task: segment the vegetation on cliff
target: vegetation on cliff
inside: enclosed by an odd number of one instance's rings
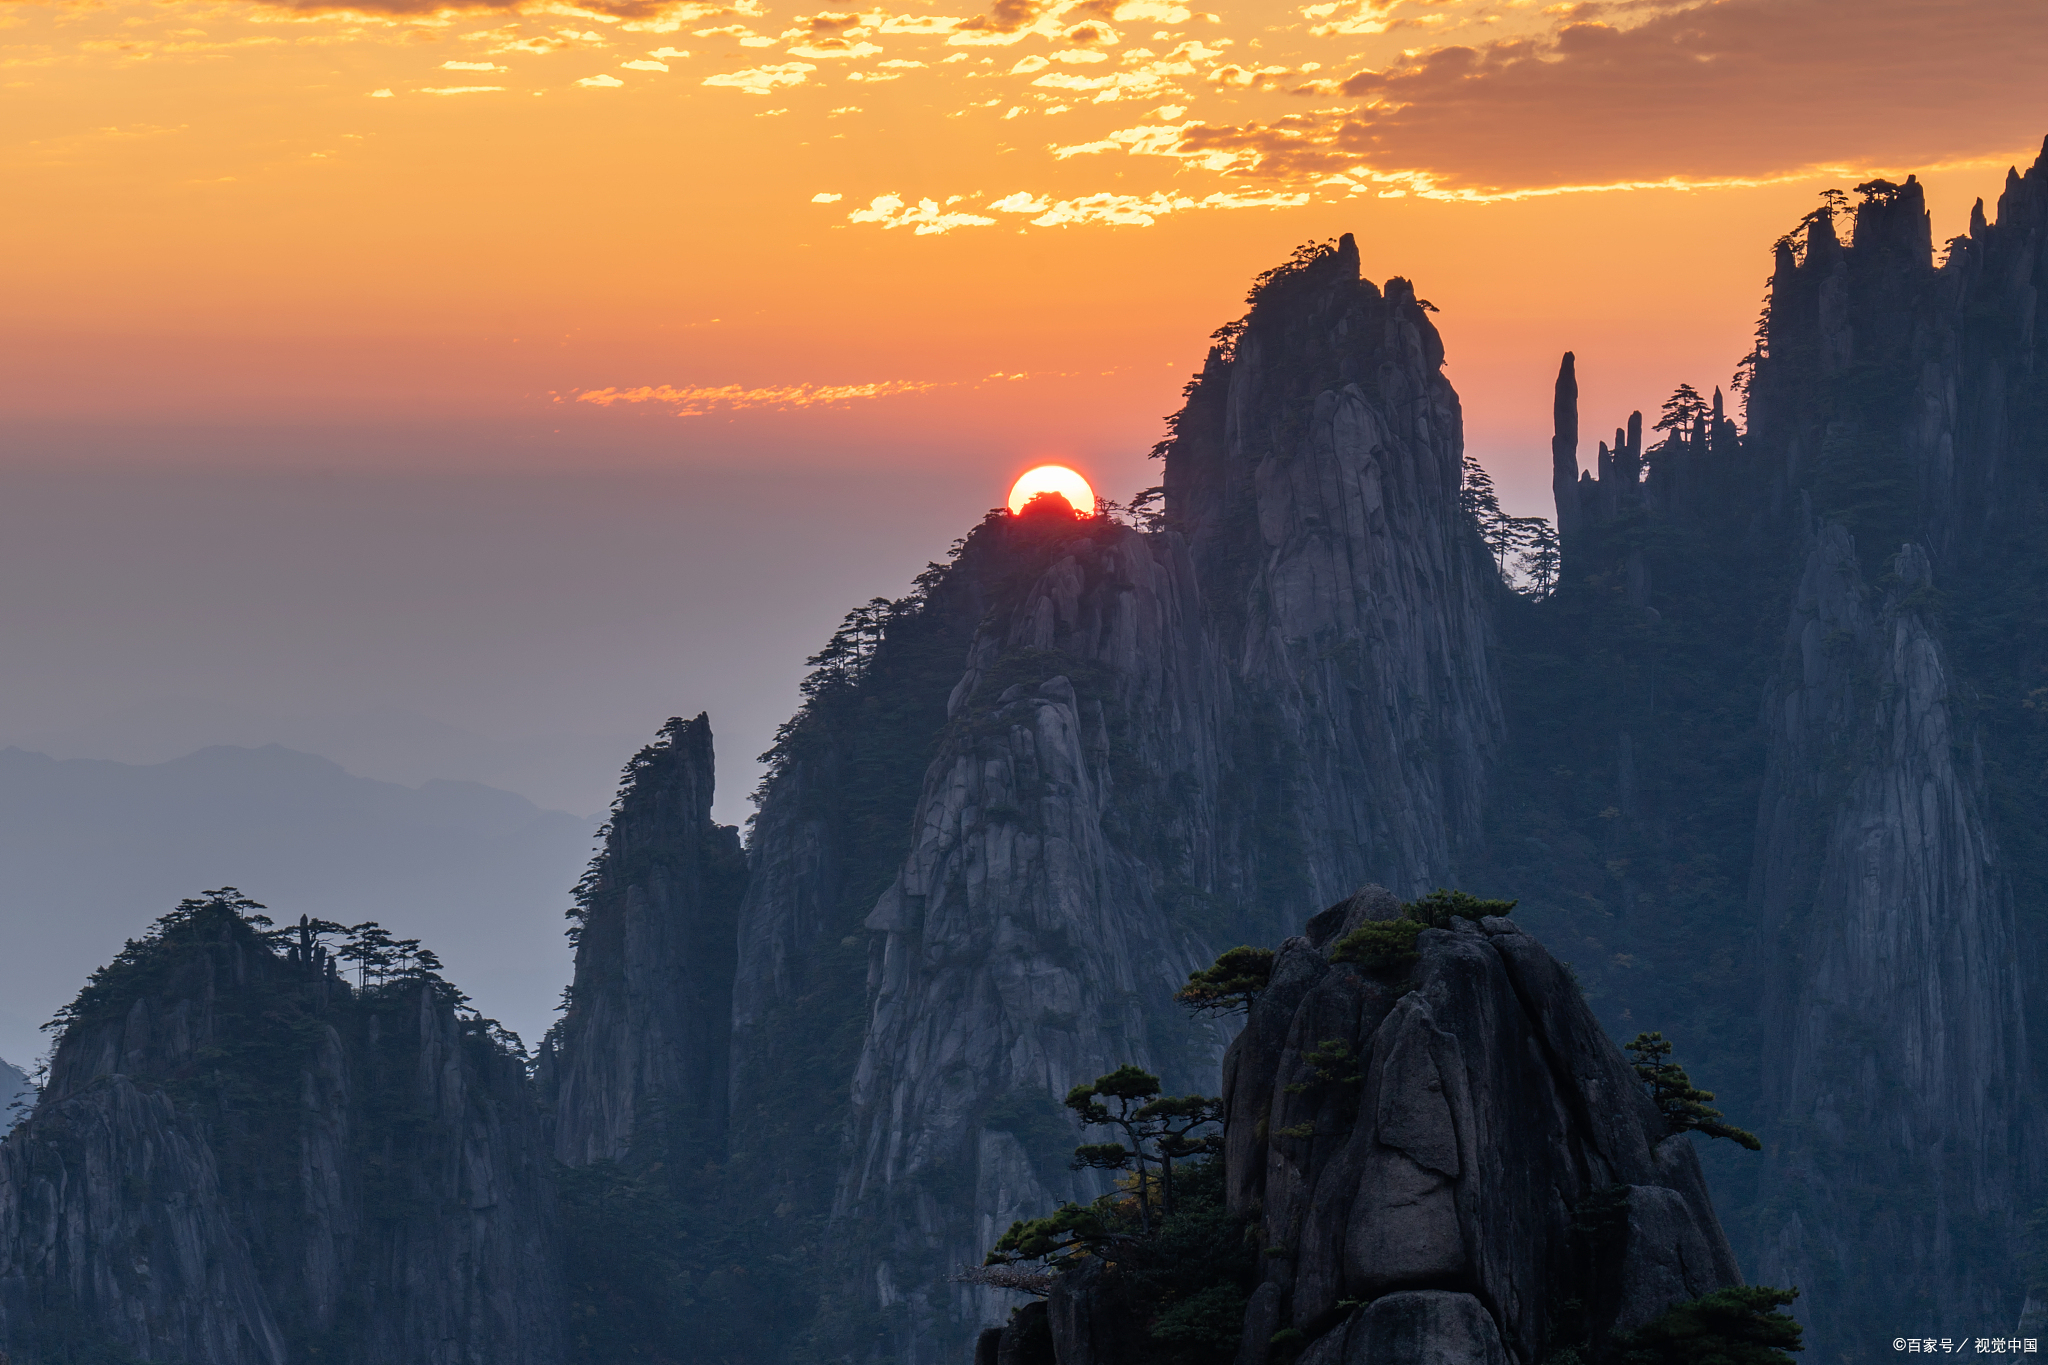
[[[464,1341],[510,1360],[551,1360],[560,1329],[551,1197],[541,1180],[539,1127],[517,1038],[466,1008],[431,952],[368,921],[350,927],[307,918],[279,928],[248,898],[228,887],[183,902],[123,948],[49,1024],[57,1041],[41,1101],[0,1150],[11,1204],[23,1216],[0,1230],[0,1322],[19,1358],[41,1362],[206,1357],[237,1365],[278,1349],[305,1361],[359,1362],[414,1353],[422,1339]],[[426,1274],[426,1263],[472,1265],[471,1281]],[[492,1280],[532,1279],[516,1299],[493,1294]],[[466,1220],[450,1217],[461,1202],[479,1211]]]
[[[1256,1278],[1256,1258],[1243,1222],[1225,1209],[1219,1139],[1192,1135],[1221,1121],[1220,1101],[1205,1096],[1163,1096],[1159,1079],[1128,1064],[1070,1092],[1066,1102],[1084,1125],[1119,1129],[1123,1142],[1082,1144],[1074,1150],[1074,1167],[1125,1172],[1115,1190],[1087,1204],[1066,1204],[1048,1216],[1017,1222],[1002,1236],[986,1260],[998,1273],[968,1277],[976,1282],[1049,1292],[1053,1281],[1002,1274],[1001,1269],[1032,1261],[1086,1280],[1114,1334],[1116,1359],[1135,1365],[1222,1365],[1233,1358],[1241,1334],[1244,1308]],[[1029,1358],[1016,1365],[1050,1365],[1054,1353],[1050,1334],[1036,1330],[1045,1306],[1032,1303],[1011,1333],[1026,1342]]]

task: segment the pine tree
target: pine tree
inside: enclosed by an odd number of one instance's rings
[[[1696,1131],[1710,1137],[1726,1137],[1751,1150],[1761,1150],[1761,1143],[1753,1134],[1722,1122],[1722,1113],[1706,1104],[1715,1098],[1713,1093],[1693,1087],[1685,1071],[1671,1059],[1672,1045],[1656,1032],[1640,1033],[1627,1047],[1636,1073],[1649,1088],[1651,1096],[1672,1134]]]
[[[1196,1013],[1245,1010],[1269,982],[1276,953],[1270,949],[1240,946],[1224,952],[1211,967],[1191,973],[1187,985],[1175,994],[1175,1000]]]
[[[1556,530],[1547,519],[1540,517],[1515,518],[1520,534],[1521,553],[1517,562],[1519,570],[1530,586],[1532,597],[1547,597],[1555,587],[1561,570],[1561,546]]]
[[[1468,452],[1463,458],[1463,476],[1460,492],[1460,508],[1471,517],[1496,561],[1497,570],[1506,577],[1508,556],[1518,547],[1518,533],[1514,518],[1508,517],[1501,508],[1496,490],[1488,472]]]
[[[1758,1285],[1729,1287],[1676,1306],[1616,1342],[1623,1365],[1793,1365],[1788,1352],[1801,1351],[1802,1324],[1777,1309],[1792,1304],[1800,1291]]]

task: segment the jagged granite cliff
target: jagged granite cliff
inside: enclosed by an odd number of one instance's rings
[[[425,972],[356,990],[334,972],[322,946],[276,951],[231,894],[188,903],[98,974],[70,1011],[36,1110],[0,1144],[0,1343],[21,1364],[86,1359],[278,1365],[310,1359],[443,1365],[553,1365],[562,1358],[562,1304],[546,1153],[521,1064],[480,1020],[459,1018],[452,989]]]
[[[1754,886],[1764,929],[1778,940],[1766,993],[1765,1091],[1781,1131],[1767,1171],[1759,1273],[1815,1287],[1817,1300],[1899,1303],[1936,1303],[1994,1323],[2017,1317],[2002,1254],[2016,1246],[2032,1106],[2019,948],[2009,886],[1991,828],[1974,727],[1954,713],[1956,678],[1927,614],[1931,568],[1922,547],[1908,542],[1892,559],[1883,589],[1866,588],[1849,533],[1833,523],[1820,530],[1793,600],[1786,662],[1764,702],[1770,742]]]
[[[1801,239],[1780,243],[1752,402],[1750,440],[1779,467],[1784,493],[1816,518],[1789,613],[1784,660],[1764,703],[1769,750],[1752,889],[1761,928],[1778,949],[1765,999],[1764,1088],[1784,1136],[1771,1152],[1759,1203],[1760,1272],[1828,1288],[1834,1341],[1883,1304],[2008,1321],[2019,1309],[2023,1212],[2041,1202],[2039,1080],[2025,998],[2042,965],[2019,921],[2017,890],[2037,925],[2043,808],[2039,770],[2013,770],[2030,736],[2028,704],[2048,658],[2048,621],[2020,607],[2040,571],[2040,516],[2048,507],[2048,451],[2037,420],[2048,392],[2038,368],[2038,287],[2048,280],[2048,153],[2023,177],[2010,175],[1993,224],[1978,210],[1937,267],[1919,184],[1864,186],[1846,247],[1829,212],[1812,216]]]
[[[738,905],[747,877],[737,828],[715,825],[710,816],[714,784],[713,739],[707,716],[691,720],[674,719],[630,762],[600,853],[577,891],[577,956],[566,1012],[542,1045],[536,1078],[555,1115],[553,1148],[558,1159],[571,1166],[627,1158],[638,1141],[647,1159],[722,1153],[725,1137]]]
[[[1873,1351],[1877,1324],[1961,1316],[2010,1333],[2027,1294],[2025,1211],[2043,1204],[2040,1090],[2040,879],[2048,873],[2048,715],[2047,467],[2037,294],[2048,266],[2048,159],[2009,177],[1993,220],[1982,207],[1937,263],[1921,186],[1877,180],[1830,199],[1779,243],[1757,351],[1745,361],[1747,430],[1690,390],[1672,395],[1649,443],[1637,416],[1580,472],[1574,365],[1560,373],[1554,460],[1565,573],[1547,601],[1501,601],[1499,670],[1511,710],[1479,876],[1528,897],[1524,918],[1572,958],[1598,1013],[1618,1034],[1654,1025],[1684,1038],[1704,1076],[1765,1138],[1764,1158],[1710,1157],[1734,1244],[1759,1280],[1803,1286],[1809,1345],[1831,1359]]]
[[[1376,878],[1412,891],[1448,876],[1477,827],[1484,765],[1500,724],[1486,673],[1486,564],[1457,501],[1462,451],[1457,398],[1441,375],[1442,345],[1408,282],[1364,283],[1350,238],[1266,279],[1240,332],[1212,355],[1166,445],[1165,523],[1149,532],[1045,509],[993,533],[1031,539],[1034,554],[977,630],[913,814],[911,850],[871,914],[870,1014],[852,1090],[853,1151],[835,1211],[847,1224],[888,1229],[867,1243],[866,1270],[882,1299],[906,1307],[895,1359],[958,1358],[971,1328],[998,1306],[939,1278],[979,1255],[1015,1217],[1083,1192],[1077,1178],[1028,1144],[1069,1087],[1128,1060],[1194,1087],[1214,1064],[1214,1051],[1186,1043],[1170,994],[1233,936],[1277,937],[1274,920]]]

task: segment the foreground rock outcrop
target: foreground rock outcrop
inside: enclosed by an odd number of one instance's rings
[[[1587,1009],[1571,976],[1538,942],[1505,919],[1451,920],[1449,929],[1423,929],[1413,983],[1329,960],[1349,928],[1399,914],[1391,895],[1366,893],[1311,922],[1307,936],[1288,941],[1225,1066],[1229,1193],[1233,1210],[1256,1221],[1269,1269],[1248,1316],[1242,1365],[1263,1365],[1273,1332],[1291,1327],[1314,1339],[1304,1362],[1538,1361],[1552,1351],[1636,1329],[1677,1302],[1742,1282],[1688,1136],[1672,1135],[1629,1064]],[[1333,1067],[1334,1052],[1356,1060]]]
[[[1616,1357],[1618,1341],[1679,1304],[1743,1282],[1706,1188],[1691,1136],[1675,1135],[1626,1058],[1600,1028],[1567,970],[1507,918],[1450,919],[1447,927],[1419,931],[1414,965],[1347,961],[1350,931],[1403,913],[1393,895],[1373,886],[1319,916],[1282,947],[1223,1068],[1225,1201],[1261,1251],[1262,1280],[1250,1293],[1236,1365],[1530,1365],[1559,1356],[1597,1362]],[[1028,1306],[980,1344],[980,1359],[1028,1365],[1108,1365],[1120,1359],[1166,1359],[1116,1293],[1119,1269],[1082,1259],[1053,1275],[1045,1304]]]
[[[325,946],[273,948],[228,897],[189,903],[97,976],[71,1013],[35,1111],[0,1143],[0,1343],[18,1365],[92,1358],[239,1365],[293,1365],[310,1359],[438,1365],[554,1365],[563,1358],[564,1329],[549,1164],[521,1060],[500,1043],[488,1022],[458,1015],[453,990],[426,972],[357,990],[333,971]]]

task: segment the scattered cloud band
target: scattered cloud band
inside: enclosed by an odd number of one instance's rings
[[[674,406],[678,417],[704,416],[713,412],[764,408],[782,410],[841,405],[851,402],[928,392],[946,386],[932,381],[889,380],[847,385],[820,385],[808,383],[750,388],[737,385],[711,386],[679,386],[665,385],[590,390],[577,393],[574,401],[608,407],[618,403]]]

